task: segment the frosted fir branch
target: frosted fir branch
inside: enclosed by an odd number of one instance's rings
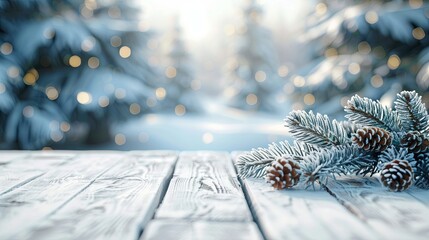
[[[373,126],[382,128],[387,130],[392,133],[401,132],[401,122],[398,113],[386,107],[381,105],[380,101],[374,101],[368,98],[362,98],[356,94],[348,101],[348,105],[345,107],[345,111],[348,113],[346,116],[351,122],[362,125],[367,126]]]
[[[397,99],[395,102],[395,108],[398,113],[404,130],[408,132],[409,131],[415,131],[426,132],[429,127],[429,117],[425,105],[422,101],[420,96],[414,91],[403,91],[397,94]]]
[[[320,113],[314,114],[311,110],[310,112],[300,111],[294,111],[289,114],[285,120],[285,126],[288,127],[290,132],[297,140],[323,147],[328,147],[338,145],[342,145],[350,143],[350,139],[345,129],[342,124],[335,120],[331,121],[328,116],[319,114]]]
[[[394,146],[391,146],[381,153],[380,154],[378,158],[379,160],[379,168],[381,168],[384,164],[389,162],[395,159],[402,160],[407,160],[411,164],[414,160],[414,154],[409,152],[406,148],[398,148]]]
[[[290,156],[296,161],[302,160],[302,157],[307,155],[314,151],[318,151],[319,147],[304,142],[298,141],[294,141],[293,145],[286,141],[282,141],[278,143],[273,143],[268,146],[268,149],[274,156],[279,157],[286,155]]]
[[[322,149],[318,152],[315,152],[304,157],[302,161],[299,162],[305,182],[308,184],[314,184],[315,181],[326,182],[329,177],[335,177],[335,175],[344,175],[352,173],[357,173],[362,169],[372,166],[375,160],[356,147],[344,146],[339,146],[335,147]]]
[[[414,179],[415,183],[414,183],[417,187],[425,189],[429,189],[429,152],[424,152],[426,153],[419,153],[415,155],[415,160],[412,164],[413,169],[414,173]]]
[[[240,177],[244,178],[251,177],[260,178],[264,176],[266,172],[266,168],[269,167],[274,160],[285,155],[291,156],[296,161],[302,160],[302,156],[303,157],[309,154],[313,151],[317,151],[319,149],[317,147],[303,142],[294,141],[293,145],[286,141],[282,141],[278,143],[273,143],[268,146],[268,148],[263,148],[253,149],[249,152],[242,155],[237,159],[236,165]]]

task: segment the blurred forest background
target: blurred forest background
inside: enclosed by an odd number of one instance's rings
[[[396,93],[402,90],[417,90],[426,103],[429,99],[429,3],[422,0],[367,1],[347,0],[185,0],[181,1],[161,0],[0,0],[0,149],[193,149],[246,150],[287,138],[287,130],[283,128],[282,118],[291,110],[310,109],[336,117],[343,115],[343,106],[349,98],[355,94],[380,100],[383,104],[390,106]]]

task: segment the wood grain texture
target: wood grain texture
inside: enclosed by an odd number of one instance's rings
[[[172,173],[176,157],[170,154],[159,157],[155,157],[145,154],[132,153],[134,154],[124,154],[124,158],[116,165],[97,179],[87,188],[56,212],[47,218],[40,224],[33,227],[27,232],[17,235],[21,239],[137,239],[142,228],[152,217],[161,198],[161,194],[168,184],[168,180]]]
[[[427,239],[429,235],[429,208],[406,192],[391,192],[382,187],[378,180],[374,178],[342,177],[336,181],[332,181],[328,183],[328,190],[352,212],[363,220],[376,232],[384,238],[397,239]]]
[[[165,197],[156,214],[156,218],[169,218],[203,220],[230,221],[252,221],[252,217],[240,185],[238,181],[230,158],[227,153],[211,152],[185,152],[180,155],[174,174],[169,186]]]
[[[261,240],[263,239],[255,223],[251,222],[207,222],[205,221],[191,222],[172,220],[155,220],[150,222],[148,226],[143,233],[141,240],[164,240],[168,239],[181,240],[224,240],[228,239],[241,240]]]
[[[372,230],[357,218],[350,213],[334,198],[326,192],[322,190],[317,191],[300,189],[276,190],[274,189],[262,179],[249,178],[244,180],[244,184],[246,189],[258,222],[267,239],[277,240],[288,239],[377,239]]]
[[[12,154],[2,153],[0,155],[2,159],[8,159],[10,160],[0,165],[0,196],[39,177],[51,169],[65,163],[67,161],[75,156],[75,154],[66,154],[54,152],[42,152],[13,153]]]
[[[0,196],[0,239],[6,239],[13,238],[17,233],[24,232],[30,227],[56,211],[86,188],[103,173],[112,167],[120,159],[120,155],[99,155],[91,156],[85,155],[49,171],[45,174],[23,186],[15,190]]]

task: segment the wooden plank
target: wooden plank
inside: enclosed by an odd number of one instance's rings
[[[376,232],[384,238],[399,239],[427,239],[429,235],[429,209],[423,204],[406,192],[391,192],[383,188],[376,178],[343,177],[336,181],[329,182],[327,187],[330,192],[352,212],[366,222]]]
[[[66,239],[70,238],[77,239],[137,239],[143,226],[151,219],[160,200],[162,193],[168,184],[168,180],[172,173],[176,157],[172,154],[159,157],[155,157],[145,154],[126,154],[123,160],[96,180],[90,186],[55,213],[51,215],[40,224],[33,227],[27,232],[19,234],[17,238],[22,239]]]
[[[5,153],[6,157],[2,153],[2,159],[9,157],[12,159],[4,164],[0,165],[0,196],[39,177],[54,167],[58,166],[65,163],[69,159],[73,158],[76,154],[68,154],[58,153],[50,151],[51,152],[36,152],[17,154],[19,153],[10,154],[6,154]]]
[[[49,171],[47,173],[14,191],[5,194],[0,197],[0,239],[11,238],[21,232],[25,232],[28,228],[42,220],[43,218],[56,211],[86,188],[103,173],[112,167],[119,159],[119,155],[109,154],[110,155],[90,156],[81,156],[76,159]]]
[[[141,240],[159,240],[172,239],[183,240],[187,239],[198,240],[223,240],[227,239],[242,240],[261,240],[263,239],[255,223],[251,222],[207,222],[205,221],[191,222],[172,220],[155,220],[150,222],[148,226],[143,233]]]
[[[372,230],[357,218],[350,213],[334,198],[326,192],[322,190],[317,191],[300,189],[276,190],[266,183],[264,179],[259,179],[249,178],[244,180],[245,188],[250,200],[256,218],[263,232],[267,239],[277,240],[286,239],[378,239]]]
[[[252,221],[252,217],[240,185],[236,177],[229,155],[225,153],[213,152],[185,152],[180,155],[174,174],[169,186],[165,197],[156,214],[156,218],[198,219],[203,220],[230,221]]]

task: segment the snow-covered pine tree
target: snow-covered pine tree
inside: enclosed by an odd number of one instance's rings
[[[233,58],[227,65],[229,76],[229,87],[224,91],[224,95],[228,100],[231,106],[247,110],[275,111],[276,109],[272,92],[280,85],[280,79],[277,73],[277,58],[269,30],[261,24],[263,12],[262,7],[253,0],[249,0],[249,2],[246,6],[243,13],[243,25],[237,28],[237,39]]]
[[[176,19],[174,28],[170,44],[169,43],[170,48],[167,55],[168,59],[168,65],[165,70],[165,74],[167,78],[164,88],[159,89],[161,92],[165,91],[164,105],[169,112],[174,111],[179,115],[188,112],[198,112],[202,110],[200,103],[197,99],[198,95],[197,91],[199,86],[195,84],[193,63],[182,38],[182,31],[178,23],[178,19]]]
[[[79,129],[89,129],[87,133],[89,142],[104,140],[109,126],[114,122],[121,121],[144,112],[155,104],[153,87],[157,84],[153,81],[155,73],[145,60],[144,45],[149,36],[144,24],[139,19],[139,11],[132,1],[113,0],[109,1],[95,0],[4,0],[0,2],[0,78],[0,140],[6,148],[38,149],[56,143],[65,141],[65,137],[74,132],[74,126],[84,126]]]
[[[381,100],[384,104],[392,104],[396,92],[403,90],[416,90],[421,93],[424,99],[428,99],[429,75],[427,74],[429,67],[429,36],[428,4],[418,0],[390,1],[383,0],[371,1],[361,1],[349,0],[345,1],[331,0],[322,0],[316,5],[314,11],[309,18],[309,26],[303,39],[312,47],[313,61],[301,68],[292,75],[290,79],[296,85],[294,100],[301,101],[307,97],[316,100],[308,102],[307,108],[317,108],[320,112],[328,114],[341,113],[340,101],[344,106],[348,98],[355,94]]]

